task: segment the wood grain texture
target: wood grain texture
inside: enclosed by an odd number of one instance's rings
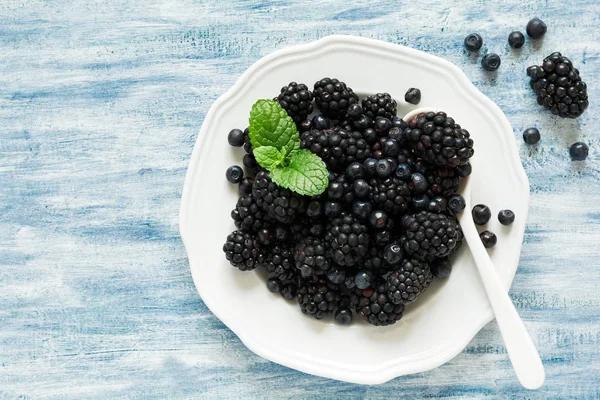
[[[570,2],[509,0],[496,4],[474,0],[415,2],[340,1],[176,0],[2,1],[0,5],[0,399],[127,398],[192,398],[215,399],[258,398],[429,398],[600,399],[600,202],[600,2],[588,0]],[[314,377],[271,363],[251,353],[204,305],[193,286],[184,249],[178,234],[178,207],[187,163],[206,111],[249,65],[276,49],[338,33],[365,36],[414,47],[459,64],[477,87],[504,110],[518,138],[525,127],[539,126],[543,139],[537,147],[525,147],[519,139],[521,158],[531,182],[532,200],[521,264],[510,293],[540,350],[548,375],[541,391],[524,392],[517,383],[494,322],[482,330],[461,355],[437,370],[396,379],[380,386],[360,386]],[[591,106],[578,120],[559,120],[538,108],[527,85],[523,68],[558,50],[571,57],[589,86]],[[460,42],[471,30],[481,33],[485,41],[483,50],[500,53],[503,65],[495,76],[483,72],[476,57],[466,55]],[[548,33],[542,43],[527,43],[520,52],[509,52],[506,39],[510,31],[523,28],[533,15],[547,21]],[[591,155],[585,163],[571,163],[566,148],[577,139],[590,143]]]

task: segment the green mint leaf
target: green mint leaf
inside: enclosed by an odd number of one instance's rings
[[[253,149],[253,153],[255,157],[258,164],[269,171],[284,163],[285,155],[276,148],[272,146],[261,146]],[[282,151],[285,152],[285,147]]]
[[[278,102],[271,100],[258,100],[252,107],[250,114],[250,131],[249,133],[250,141],[254,149],[264,146],[271,146],[280,150],[285,148],[288,155],[299,148],[299,134],[295,124]]]
[[[296,150],[287,167],[278,167],[272,170],[270,175],[272,180],[278,185],[303,195],[313,196],[324,192],[328,185],[328,172],[325,164],[318,156],[307,150]]]

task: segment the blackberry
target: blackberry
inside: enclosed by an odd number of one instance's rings
[[[527,68],[527,74],[531,77],[530,85],[537,95],[537,100],[538,104],[543,106],[551,111],[555,115],[565,118],[575,118],[581,115],[587,108],[589,104],[587,90],[587,86],[580,76],[578,69],[574,68],[571,61],[566,57],[562,56],[560,52],[555,52],[544,59],[542,65],[538,66],[534,65]]]
[[[453,118],[449,117],[444,112],[430,113],[422,113],[418,115],[408,123],[408,127],[405,131],[407,140],[410,147],[427,162],[441,166],[456,167],[460,165],[465,165],[473,155],[473,142],[468,131],[455,122]]]
[[[323,237],[325,231],[325,227],[321,220],[312,220],[307,217],[303,216],[296,219],[289,227],[289,231],[291,239],[294,243],[297,243],[309,236],[319,237]]]
[[[403,217],[401,221],[404,231],[404,235],[399,239],[403,250],[406,256],[422,260],[445,257],[453,253],[458,247],[462,240],[462,233],[458,224],[455,220],[443,214],[438,214],[425,211],[422,211],[414,215],[407,215]]]
[[[387,178],[371,178],[369,183],[372,188],[370,197],[373,204],[374,208],[386,211],[392,215],[398,216],[406,213],[411,202],[411,193],[408,184],[401,179],[396,177],[391,177]]]
[[[358,131],[349,131],[337,128],[322,130],[313,130],[305,132],[301,135],[300,148],[307,149],[316,154],[323,160],[331,171],[342,172],[346,169],[348,165],[356,161],[361,162],[370,157],[371,154],[370,147],[366,141]]]
[[[306,202],[304,197],[287,189],[281,188],[271,181],[268,171],[261,170],[255,177],[253,183],[252,194],[257,204],[262,210],[266,212],[268,217],[275,219],[282,223],[291,223],[296,215],[305,211]]]
[[[353,203],[355,199],[354,184],[350,182],[344,174],[339,174],[332,180],[330,182],[327,192],[327,198],[330,200],[347,204]]]
[[[286,242],[291,238],[289,231],[286,226],[282,225],[276,225],[274,226],[269,226],[258,230],[257,235],[260,244],[267,246],[276,243],[281,243]]]
[[[235,209],[231,211],[231,216],[234,221],[235,226],[243,232],[251,233],[255,233],[268,225],[268,220],[265,213],[258,205],[252,195],[247,195],[239,198],[236,204]]]
[[[226,242],[223,246],[223,250],[228,261],[235,267],[242,271],[247,271],[252,270],[258,266],[263,256],[259,252],[256,241],[252,235],[236,230],[227,236]]]
[[[328,315],[332,314],[341,296],[338,286],[328,282],[324,279],[306,278],[308,279],[301,280],[297,292],[296,298],[302,312],[307,315],[311,316],[316,319],[321,319]]]
[[[261,261],[261,264],[270,276],[285,281],[293,279],[295,272],[295,263],[292,251],[290,249],[287,245],[275,245],[267,249]]]
[[[452,195],[458,191],[460,180],[459,172],[454,168],[433,165],[420,160],[418,160],[414,165],[415,171],[424,175],[429,185],[425,193],[432,198],[441,195],[447,197]]]
[[[325,240],[332,250],[332,258],[334,262],[341,266],[353,266],[360,263],[368,253],[369,237],[366,226],[350,214],[344,212],[338,217],[330,219],[326,229]]]
[[[313,109],[312,101],[314,96],[305,84],[299,84],[295,82],[291,82],[286,86],[282,87],[280,93],[277,97],[276,100],[294,121],[298,123],[306,119]]]
[[[295,246],[294,255],[296,266],[301,272],[302,276],[307,277],[313,275],[320,275],[325,274],[330,267],[330,264],[326,254],[327,247],[322,239],[310,236],[305,238]]]
[[[362,264],[363,269],[371,271],[375,274],[381,275],[387,272],[389,265],[385,261],[383,253],[385,248],[379,248],[373,246],[369,248],[369,252],[365,258]]]
[[[389,93],[378,93],[365,98],[362,101],[362,107],[366,115],[373,119],[377,117],[384,117],[388,119],[392,119],[396,114],[397,108],[397,104],[395,100],[391,97]]]
[[[386,282],[382,279],[378,279],[371,288],[366,289],[361,292],[356,307],[356,313],[368,322],[376,326],[384,326],[394,324],[402,318],[404,310],[404,304],[394,304],[388,296],[386,288]]]
[[[412,302],[431,284],[433,277],[430,267],[427,263],[414,259],[406,259],[401,262],[400,266],[397,270],[390,273],[386,280],[386,287],[388,296],[391,302],[395,304],[408,304]]]
[[[350,105],[358,103],[358,96],[345,83],[333,78],[324,78],[315,83],[313,92],[314,94],[315,102],[319,110],[326,116],[332,119],[341,120],[346,116],[347,110]]]
[[[569,153],[570,151],[570,156],[573,161],[582,161],[586,159],[588,157],[589,153],[589,148],[585,143],[581,142],[576,142],[570,146]]]

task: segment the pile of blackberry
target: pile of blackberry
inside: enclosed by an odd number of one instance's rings
[[[228,173],[228,179],[239,186],[239,199],[231,215],[237,229],[228,236],[222,250],[232,265],[242,271],[261,269],[268,274],[267,288],[289,300],[295,299],[304,314],[320,319],[332,316],[338,324],[347,325],[356,317],[376,326],[392,325],[401,319],[406,306],[416,300],[429,286],[434,279],[448,276],[451,268],[450,258],[461,247],[463,236],[454,212],[460,212],[456,199],[459,182],[471,172],[469,161],[473,154],[473,141],[468,132],[443,112],[421,114],[406,123],[396,115],[396,101],[387,93],[376,93],[360,99],[349,86],[337,79],[324,78],[316,82],[312,91],[304,84],[293,82],[282,88],[276,99],[296,123],[300,133],[300,147],[316,154],[324,161],[329,171],[329,187],[319,196],[307,197],[279,187],[270,179],[269,172],[247,160],[253,158],[247,130],[233,129],[228,138],[230,145],[245,148],[245,175]],[[314,107],[318,114],[310,116]]]

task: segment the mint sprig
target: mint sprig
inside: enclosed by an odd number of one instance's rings
[[[328,172],[325,164],[318,156],[307,150],[300,150],[300,144],[299,133],[294,122],[278,102],[271,100],[259,100],[254,104],[250,113],[249,137],[257,163],[269,171],[272,180],[278,185],[303,195],[313,196],[324,192],[328,185]]]

